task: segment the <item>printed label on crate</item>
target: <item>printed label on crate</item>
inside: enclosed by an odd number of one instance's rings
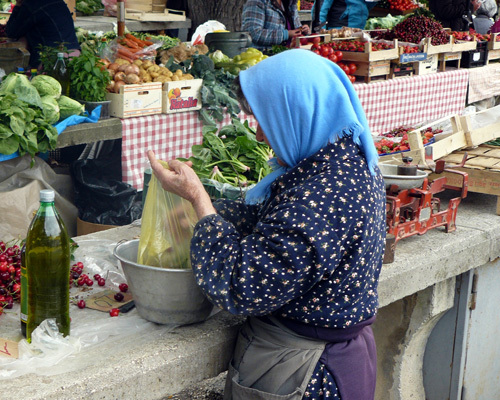
[[[186,111],[192,111],[201,109],[202,106],[201,101],[201,93],[200,93],[203,81],[202,79],[193,79],[191,80],[177,81],[165,83],[163,93],[163,112],[168,114]]]
[[[405,53],[400,55],[400,63],[404,63],[422,61],[427,59],[427,53]]]
[[[188,98],[182,98],[182,92],[180,88],[176,88],[172,89],[168,92],[168,97],[170,105],[170,110],[178,110],[188,108],[193,108],[198,106],[198,98],[193,98],[193,96],[189,96]]]

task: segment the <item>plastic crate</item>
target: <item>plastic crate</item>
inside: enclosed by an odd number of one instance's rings
[[[485,66],[488,61],[488,42],[477,42],[477,46],[476,50],[471,50],[462,52],[462,56],[460,64],[460,68],[471,68]]]

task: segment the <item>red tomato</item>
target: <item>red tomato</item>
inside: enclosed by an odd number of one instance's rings
[[[321,55],[324,57],[328,57],[329,55],[329,48],[327,47],[322,47],[320,51],[321,51]]]
[[[311,39],[313,44],[318,45],[320,43],[321,39],[318,35],[317,37],[314,37]]]
[[[353,75],[357,70],[357,67],[355,63],[350,63],[348,64],[349,74]]]
[[[308,38],[300,38],[300,44],[303,45],[307,45],[309,41]]]
[[[336,63],[338,61],[336,56],[335,54],[332,54],[328,57],[332,62]]]
[[[344,72],[348,75],[350,74],[350,72],[349,67],[345,64],[343,62],[340,66]]]
[[[343,53],[340,51],[336,51],[335,54],[339,62],[340,61],[341,61],[343,57]]]
[[[352,83],[354,83],[356,79],[355,76],[351,75],[348,75],[349,79],[351,82]]]

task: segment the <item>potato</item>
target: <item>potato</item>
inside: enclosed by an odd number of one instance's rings
[[[193,75],[188,73],[189,74],[183,74],[182,79],[186,80],[193,79],[194,79],[194,76]]]
[[[136,66],[141,67],[143,65],[143,61],[141,59],[137,59],[133,61],[133,64],[138,65]]]
[[[155,65],[152,61],[148,60],[145,60],[144,62],[143,60],[142,67],[147,70],[150,67],[154,65]]]
[[[181,69],[177,69],[174,74],[178,76],[179,78],[182,77],[183,73]]]
[[[156,78],[161,75],[157,72],[149,72],[149,76],[150,75],[152,79]]]
[[[119,58],[118,58],[113,62],[120,65],[125,64],[130,64],[130,62],[126,60]]]
[[[158,65],[155,64],[151,66],[146,68],[146,69],[149,73],[154,72],[159,72],[160,68]]]

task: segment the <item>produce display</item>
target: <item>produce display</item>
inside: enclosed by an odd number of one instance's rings
[[[217,127],[204,127],[202,144],[192,146],[192,155],[188,160],[193,163],[192,167],[201,179],[208,179],[238,187],[245,187],[258,182],[272,170],[267,161],[274,156],[272,150],[265,144],[256,140],[255,131],[249,127],[248,122],[241,123],[239,119],[233,118],[232,124],[224,126],[217,132]]]
[[[410,0],[383,0],[377,3],[377,5],[381,8],[386,8],[390,10],[391,11],[408,11],[417,9],[419,7],[414,1]]]
[[[55,79],[48,76],[35,80],[35,85],[31,83],[25,75],[14,73],[10,73],[2,82],[0,86],[0,154],[11,155],[17,151],[21,156],[27,153],[33,158],[38,152],[46,152],[56,148],[58,134],[56,129],[52,124],[60,119],[59,101],[64,101],[61,97],[61,85]],[[76,115],[82,111],[81,104],[79,109],[73,109]]]
[[[420,15],[411,15],[396,25],[392,29],[385,32],[380,32],[377,38],[389,40],[397,39],[406,42],[419,44],[424,38],[431,38],[432,45],[439,45],[449,43],[450,37],[439,22],[426,16]]]
[[[20,292],[21,288],[20,284],[21,268],[21,241],[17,240],[9,242],[0,241],[0,315],[3,313],[4,309],[12,309],[14,302],[19,302],[20,298]]]
[[[416,129],[416,127],[407,127],[401,126],[383,134],[383,138],[375,141],[375,146],[379,155],[406,151],[411,150],[408,141],[408,133]],[[442,129],[433,129],[430,127],[421,132],[422,140],[424,145],[433,142],[434,136],[442,132]]]
[[[248,48],[248,49],[232,58],[230,58],[219,50],[212,53],[209,56],[212,60],[214,62],[215,68],[223,69],[228,72],[234,75],[238,75],[240,71],[247,69],[250,67],[267,58],[268,56],[263,54],[260,50],[253,48]]]

